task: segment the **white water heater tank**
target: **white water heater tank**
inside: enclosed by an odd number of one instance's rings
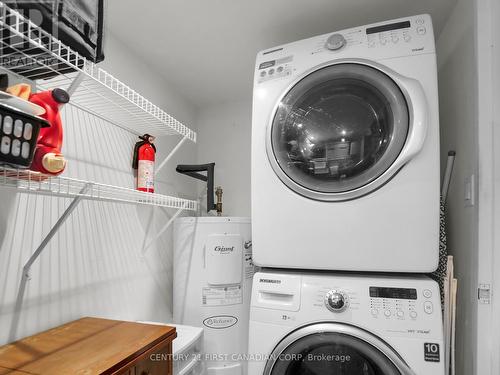
[[[247,351],[249,313],[252,279],[254,272],[251,243],[251,226],[249,218],[227,217],[184,217],[176,220],[174,226],[174,323],[204,327],[205,363],[208,375],[246,375],[246,365],[243,358]]]

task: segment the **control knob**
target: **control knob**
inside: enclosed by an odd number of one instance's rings
[[[347,43],[346,40],[342,34],[332,34],[327,40],[325,44],[325,48],[335,51],[340,49],[344,47]]]
[[[348,304],[348,299],[347,295],[343,292],[338,290],[332,290],[326,294],[325,299],[325,304],[328,309],[333,312],[342,312],[347,308]]]

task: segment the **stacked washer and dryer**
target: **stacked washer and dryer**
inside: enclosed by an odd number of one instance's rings
[[[254,276],[250,316],[249,375],[403,374],[444,375],[442,315],[438,285],[423,274],[436,271],[439,254],[439,139],[436,55],[431,17],[420,15],[327,34],[266,50],[258,54],[255,69],[252,136],[252,231],[254,263],[264,268]]]

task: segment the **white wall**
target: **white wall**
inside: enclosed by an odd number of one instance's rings
[[[163,235],[144,257],[140,256],[146,235],[147,221],[153,208],[91,201],[81,203],[49,244],[33,267],[20,313],[14,313],[22,266],[70,202],[66,199],[19,194],[10,190],[0,189],[0,344],[84,316],[98,316],[118,319],[170,321],[172,314],[172,244],[170,231]],[[69,106],[65,110],[65,143],[63,151],[70,161],[65,175],[133,188],[131,157],[136,136]],[[106,51],[105,68],[181,121],[190,126],[195,126],[194,108],[143,62],[148,56],[134,56],[114,36],[109,36]],[[195,197],[195,185],[181,178],[173,172],[175,165],[182,162],[192,163],[196,161],[196,146],[188,142],[159,176],[156,186],[158,192]],[[174,212],[156,208],[150,237]],[[158,140],[159,159],[168,153],[179,137]],[[10,330],[17,318],[20,322],[16,330]]]
[[[491,83],[493,94],[491,97],[492,108],[490,122],[494,141],[493,145],[494,155],[491,171],[493,176],[491,185],[494,199],[494,218],[490,223],[489,227],[494,239],[492,242],[491,251],[492,261],[485,264],[490,270],[490,274],[492,278],[493,298],[492,310],[489,311],[489,323],[491,321],[492,329],[487,324],[485,330],[489,329],[492,334],[493,343],[485,350],[487,355],[491,347],[491,373],[496,374],[500,373],[500,319],[497,318],[500,314],[500,234],[498,230],[498,220],[500,217],[500,200],[496,197],[500,197],[500,172],[498,168],[500,164],[500,21],[500,2],[495,0],[491,0],[486,13],[489,19],[492,55],[491,63]]]
[[[456,354],[457,375],[473,375],[476,364],[476,337],[477,279],[478,249],[477,242],[478,220],[477,192],[474,198],[476,202],[476,206],[466,206],[464,202],[464,187],[466,178],[472,176],[476,187],[478,180],[478,149],[476,103],[477,90],[476,81],[477,70],[476,63],[475,1],[459,0],[438,40],[437,47],[438,54],[441,142],[441,152],[442,168],[444,168],[448,150],[455,150],[457,154],[448,198],[447,211],[448,247],[450,253],[454,255],[456,276],[458,280],[458,290]]]
[[[224,215],[231,216],[250,216],[250,157],[251,135],[251,114],[252,108],[251,99],[247,98],[219,104],[200,109],[197,116],[198,138],[198,163],[215,162],[215,184],[222,186],[224,191],[223,198]]]
[[[478,111],[479,183],[478,274],[478,285],[489,285],[492,292],[491,304],[479,303],[477,310],[477,357],[476,374],[500,374],[500,321],[498,317],[500,313],[500,303],[499,299],[500,281],[499,273],[500,267],[500,257],[498,223],[500,215],[500,204],[498,199],[500,192],[500,182],[498,168],[500,157],[499,117],[500,113],[500,25],[498,21],[500,14],[500,3],[496,0],[477,1],[476,20],[477,29],[478,89],[477,105]]]

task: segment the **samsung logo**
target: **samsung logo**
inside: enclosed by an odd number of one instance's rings
[[[204,319],[203,323],[206,327],[214,329],[224,329],[229,328],[233,326],[238,322],[237,318],[233,316],[228,316],[222,315],[220,316],[214,316]]]
[[[280,284],[281,284],[281,280],[277,279],[262,279],[262,278],[258,280],[260,281],[258,282],[263,283]]]
[[[424,49],[424,47],[419,47],[421,48],[414,48],[413,47],[412,52],[416,52],[423,51]]]

